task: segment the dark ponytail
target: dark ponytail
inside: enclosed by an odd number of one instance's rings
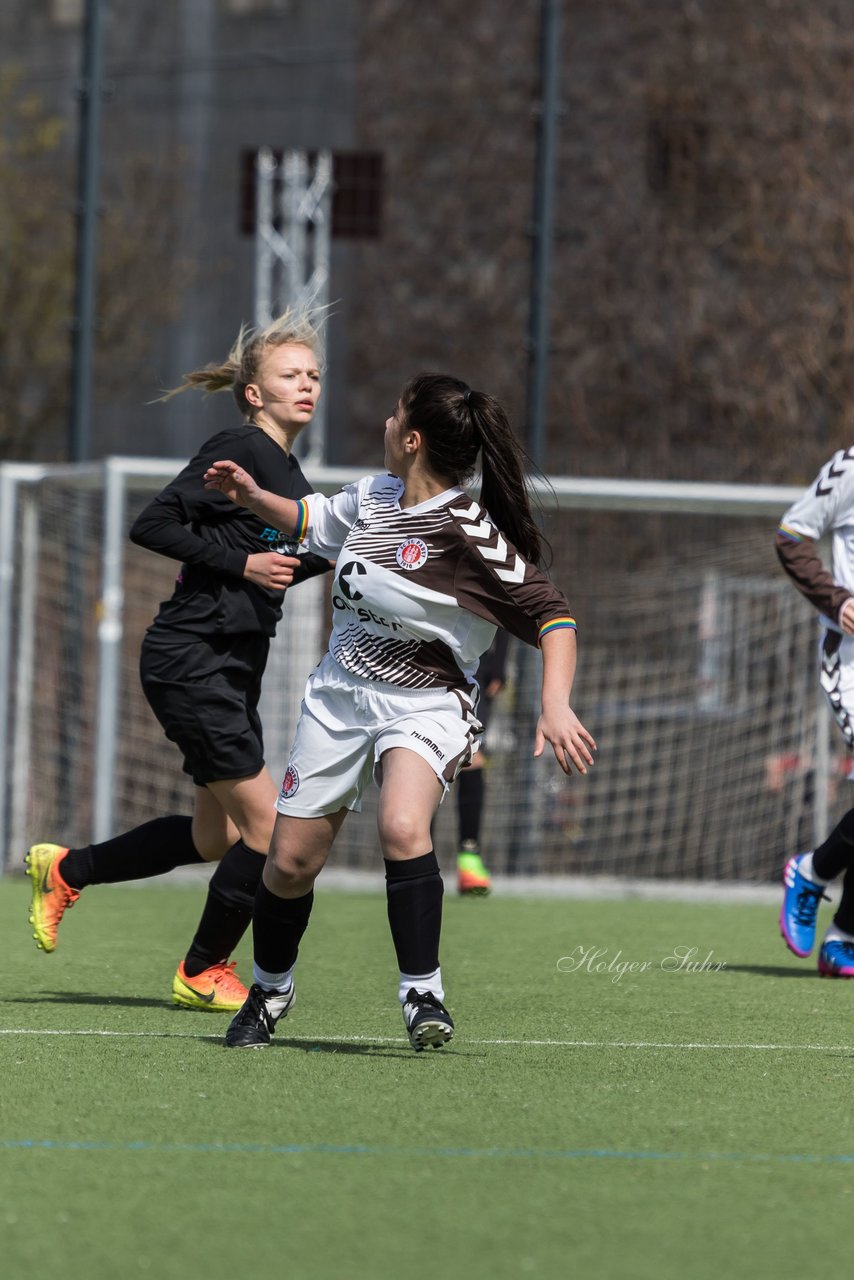
[[[401,405],[406,423],[422,432],[430,468],[437,474],[461,486],[470,480],[477,467],[477,455],[481,454],[481,501],[495,524],[510,540],[527,561],[538,566],[542,560],[544,539],[532,513],[526,474],[530,464],[513,431],[503,406],[493,396],[470,389],[463,381],[447,375],[424,374],[410,380],[401,396]]]

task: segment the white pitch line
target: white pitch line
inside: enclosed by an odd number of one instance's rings
[[[468,1046],[545,1047],[607,1049],[720,1051],[829,1052],[854,1053],[854,1045],[732,1042],[682,1042],[614,1041],[541,1039],[466,1039],[459,1043]],[[92,1029],[0,1028],[0,1035],[13,1036],[80,1036],[85,1037],[218,1040],[222,1038],[214,1033],[157,1032]],[[360,1043],[371,1044],[408,1044],[407,1037],[357,1036],[284,1036],[279,1043],[312,1044]]]

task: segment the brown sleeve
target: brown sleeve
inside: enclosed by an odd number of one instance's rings
[[[569,616],[570,610],[566,598],[541,570],[524,561],[498,530],[493,528],[492,535],[483,544],[474,545],[468,539],[464,539],[456,569],[454,587],[456,597],[460,606],[499,626],[529,645],[538,646],[540,626],[552,619]],[[497,560],[489,555],[506,548],[506,558]]]
[[[806,538],[796,541],[778,532],[775,537],[775,549],[783,568],[801,594],[821,613],[837,623],[839,611],[846,600],[851,598],[849,590],[836,584],[818,556],[813,541]]]

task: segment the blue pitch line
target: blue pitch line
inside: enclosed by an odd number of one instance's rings
[[[595,1160],[721,1163],[747,1162],[769,1164],[786,1163],[820,1165],[854,1165],[854,1154],[821,1155],[802,1153],[784,1154],[724,1152],[683,1152],[627,1151],[607,1149],[571,1149],[435,1147],[390,1147],[356,1144],[310,1143],[278,1144],[250,1143],[159,1143],[144,1141],[121,1143],[82,1140],[66,1141],[48,1139],[34,1140],[0,1140],[0,1150],[43,1150],[59,1152],[81,1151],[171,1154],[183,1153],[213,1155],[222,1154],[401,1156],[408,1158],[415,1157],[545,1160],[558,1161]]]

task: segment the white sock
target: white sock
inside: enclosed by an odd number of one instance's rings
[[[831,882],[817,876],[813,868],[813,852],[808,852],[800,859],[797,869],[800,875],[814,883],[823,887],[827,886]]]
[[[289,994],[293,981],[294,966],[282,973],[272,973],[262,969],[255,963],[253,969],[253,981],[267,991],[283,994]]]
[[[429,992],[436,996],[440,1001],[444,1001],[444,992],[442,984],[441,969],[437,968],[434,972],[423,975],[412,975],[401,972],[399,983],[398,998],[401,1005],[405,1005],[408,992],[413,988],[421,994]]]
[[[854,944],[854,935],[845,932],[838,928],[835,924],[831,924],[826,932],[823,940],[824,942],[833,941],[841,941]]]

